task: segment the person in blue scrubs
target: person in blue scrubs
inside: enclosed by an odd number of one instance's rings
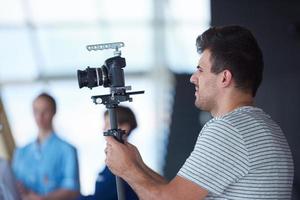
[[[33,101],[33,110],[34,116],[38,129],[38,135],[36,139],[24,147],[16,149],[14,153],[12,165],[15,176],[16,177],[19,191],[23,199],[30,200],[49,200],[53,199],[70,200],[77,198],[80,190],[78,162],[76,149],[57,135],[53,128],[53,118],[56,112],[56,103],[53,97],[46,93],[42,93]]]
[[[111,172],[107,166],[99,173],[95,185],[95,190],[94,194],[86,196],[80,196],[79,200],[118,200],[117,195],[115,175]],[[118,128],[125,131],[124,140],[126,140],[131,133],[137,126],[137,122],[135,116],[133,112],[130,108],[123,106],[119,106],[116,108],[117,116]],[[126,200],[138,200],[137,196],[130,186],[124,181],[125,196]],[[104,131],[110,129],[110,125],[109,118],[107,110],[104,114]]]

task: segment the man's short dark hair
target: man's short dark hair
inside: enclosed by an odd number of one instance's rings
[[[212,65],[211,72],[216,74],[221,72],[226,69],[230,71],[233,75],[233,78],[236,84],[236,87],[242,90],[242,91],[251,92],[254,97],[262,80],[263,74],[263,69],[264,65],[262,52],[256,40],[251,32],[247,29],[240,26],[232,25],[233,26],[215,27],[210,28],[197,38],[196,42],[197,50],[200,54],[206,49],[211,51],[211,59]]]
[[[129,132],[128,130],[128,135],[137,127],[137,123],[135,115],[132,110],[128,107],[123,106],[119,106],[116,108],[117,118],[117,123],[121,125],[126,123],[129,124],[130,128]],[[105,117],[108,116],[108,111],[106,110],[104,114]]]
[[[43,98],[47,100],[51,105],[53,113],[55,114],[57,109],[56,102],[54,98],[50,95],[47,93],[44,92],[40,94],[34,99],[36,100],[40,98]]]

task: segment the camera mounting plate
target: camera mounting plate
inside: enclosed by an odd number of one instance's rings
[[[110,94],[102,95],[92,96],[91,98],[95,104],[102,104],[106,105],[107,108],[109,108],[113,107],[117,105],[121,102],[129,101],[130,103],[132,100],[133,99],[129,96],[132,95],[142,94],[145,92],[143,91],[136,91],[132,92],[127,92],[123,94],[114,94],[116,95]]]

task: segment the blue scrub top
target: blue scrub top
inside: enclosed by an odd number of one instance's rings
[[[79,182],[79,177],[77,153],[75,148],[66,142],[62,140],[53,132],[41,145],[36,140],[22,148],[17,149],[14,154],[12,165],[17,180],[24,184],[24,186],[40,195],[45,195],[58,189],[68,189],[78,191],[80,187]]]

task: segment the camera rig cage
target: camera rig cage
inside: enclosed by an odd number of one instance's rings
[[[122,42],[117,42],[113,43],[108,43],[88,45],[86,47],[88,51],[96,51],[101,50],[114,49],[114,56],[106,60],[104,65],[100,68],[91,68],[87,67],[87,69],[83,71],[79,70],[77,71],[79,87],[88,87],[91,89],[94,87],[102,85],[105,87],[110,87],[110,94],[93,96],[91,98],[95,104],[104,104],[109,112],[111,127],[111,129],[105,132],[104,131],[104,136],[114,136],[118,141],[123,143],[122,136],[124,132],[117,128],[117,117],[114,111],[117,106],[121,102],[127,101],[132,102],[131,95],[141,94],[145,91],[126,92],[131,90],[131,86],[125,86],[124,75],[123,69],[126,65],[125,58],[121,58],[121,52],[120,48],[126,45]]]
[[[120,48],[125,46],[123,42],[116,42],[114,43],[110,43],[87,45],[86,47],[88,51],[96,51],[101,50],[114,49],[114,56],[106,60],[104,64],[101,68],[91,68],[87,67],[85,71],[78,70],[77,73],[79,88],[86,87],[92,88],[103,85],[105,87],[110,87],[110,94],[101,95],[93,96],[91,98],[95,104],[104,104],[108,110],[109,114],[111,129],[103,133],[104,136],[112,136],[120,142],[124,144],[123,136],[125,131],[118,129],[117,116],[116,109],[119,103],[127,101],[132,102],[132,98],[131,95],[141,94],[145,93],[142,91],[126,92],[131,90],[131,86],[125,86],[124,74],[123,69],[126,65],[125,58],[122,58]],[[125,193],[123,180],[119,177],[116,176],[116,180],[118,200],[125,200]]]

